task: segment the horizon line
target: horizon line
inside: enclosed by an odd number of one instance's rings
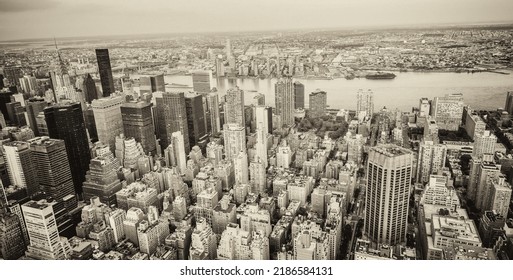
[[[345,30],[362,31],[374,31],[394,29],[405,29],[410,30],[430,28],[468,27],[477,26],[485,27],[504,26],[513,25],[513,20],[511,21],[492,21],[474,22],[434,23],[410,24],[393,24],[379,25],[357,26],[323,27],[296,28],[274,29],[261,29],[245,30],[209,31],[205,31],[179,32],[181,31],[169,32],[143,33],[127,34],[92,35],[72,36],[53,36],[47,37],[25,38],[6,40],[0,40],[0,43],[19,42],[34,41],[53,40],[54,38],[67,40],[72,39],[98,38],[111,37],[138,36],[180,35],[187,34],[223,34],[246,33],[271,32],[287,32],[310,31],[341,31]]]

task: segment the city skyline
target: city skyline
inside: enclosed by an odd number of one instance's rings
[[[375,0],[359,1],[341,1],[325,0],[322,4],[308,0],[302,1],[273,1],[267,0],[250,3],[243,1],[224,0],[191,2],[179,1],[170,2],[157,0],[148,5],[140,5],[135,1],[123,1],[123,6],[115,1],[75,1],[71,3],[59,0],[29,1],[1,0],[1,9],[0,30],[4,36],[1,41],[9,41],[29,39],[104,36],[132,36],[144,34],[155,34],[233,32],[279,31],[307,29],[341,29],[398,28],[482,24],[513,23],[513,19],[508,11],[513,9],[511,1],[504,0],[480,1],[476,0],[430,1],[424,0],[408,1],[396,0],[384,2]],[[294,17],[282,17],[280,10],[288,10]],[[216,13],[209,12],[220,7],[232,7]],[[15,26],[5,24],[14,20],[19,23]],[[144,13],[152,14],[151,18],[140,17]],[[245,9],[252,6],[251,13],[245,13]],[[154,10],[153,6],[160,6],[159,10]],[[88,23],[88,28],[84,28],[84,22]],[[210,22],[207,27],[202,22]],[[126,32],[129,25],[131,32]]]

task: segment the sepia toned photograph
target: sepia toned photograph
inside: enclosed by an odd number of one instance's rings
[[[359,0],[195,0],[75,0],[0,0],[0,270],[27,260],[131,260],[176,261],[170,276],[204,276],[273,277],[277,276],[342,277],[341,267],[329,260],[513,260],[513,1],[507,0]]]

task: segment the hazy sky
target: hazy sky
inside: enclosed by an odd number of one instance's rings
[[[129,34],[222,31],[273,30],[300,28],[319,28],[387,26],[394,25],[501,22],[513,22],[513,0],[143,0],[0,0],[0,40],[11,40],[23,38],[37,38]]]

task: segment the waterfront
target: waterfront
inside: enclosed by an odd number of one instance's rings
[[[414,106],[418,106],[418,102],[421,97],[426,97],[430,99],[450,93],[463,93],[465,103],[477,109],[494,109],[504,106],[505,95],[507,91],[513,90],[513,71],[508,70],[509,75],[484,72],[471,74],[465,73],[413,72],[395,72],[396,78],[392,80],[370,80],[361,78],[350,80],[343,79],[325,80],[296,79],[305,85],[305,103],[308,104],[308,94],[318,88],[328,92],[328,103],[331,108],[356,109],[356,94],[359,89],[366,90],[371,89],[374,93],[374,101],[376,110],[385,106],[390,109],[397,108],[403,111],[409,111]],[[236,85],[247,91],[256,90],[266,96],[266,104],[274,107],[274,85],[278,79],[230,78],[221,78],[214,81],[214,85],[223,96],[227,89]],[[169,84],[174,83],[192,86],[192,76],[180,75],[178,76],[165,76],[165,82]]]

